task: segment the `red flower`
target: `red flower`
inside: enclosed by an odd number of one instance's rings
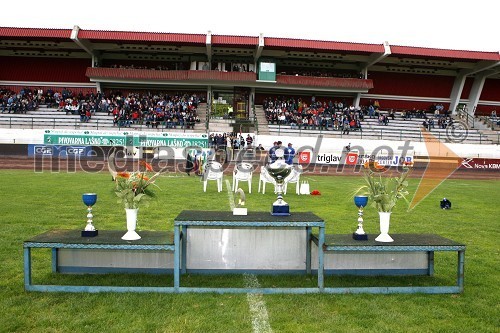
[[[129,179],[127,178],[130,178],[130,174],[127,172],[118,172],[117,175],[117,177]]]
[[[145,167],[146,171],[153,171],[153,169],[152,165],[143,160],[141,160],[140,163],[140,165]]]
[[[318,190],[314,190],[309,194],[314,195],[321,195],[321,194]]]

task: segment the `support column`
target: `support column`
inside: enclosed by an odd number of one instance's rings
[[[207,132],[209,128],[209,121],[211,114],[213,98],[213,95],[212,86],[207,86],[207,96],[206,94],[207,100],[206,120],[207,126]]]
[[[453,113],[451,114],[456,114],[456,109],[459,103],[460,103],[460,99],[463,89],[465,82],[467,76],[463,74],[459,74],[456,78],[450,95],[450,105],[449,110]]]
[[[207,105],[211,105],[212,103],[213,98],[212,93],[212,86],[207,86]]]
[[[357,93],[354,99],[353,104],[355,105],[352,105],[356,108],[358,108],[360,105],[361,93]]]
[[[482,91],[485,81],[487,75],[484,73],[479,73],[481,74],[477,74],[474,80],[469,97],[469,101],[467,105],[467,112],[472,116],[473,116],[475,112],[475,108],[476,108]]]
[[[252,110],[252,114],[254,118],[256,118],[255,109],[255,89],[253,86],[250,90],[249,101],[250,110]]]

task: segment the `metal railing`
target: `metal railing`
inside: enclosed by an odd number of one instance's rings
[[[474,115],[469,114],[468,110],[466,107],[460,108],[457,106],[456,112],[459,119],[464,121],[470,128],[474,128],[475,124],[475,119]]]
[[[114,124],[108,120],[105,121],[97,119],[87,122],[83,122],[78,119],[69,119],[65,120],[57,119],[42,119],[35,117],[0,117],[0,128],[37,129],[88,129],[97,130],[105,128],[120,131],[128,130],[151,131],[165,132],[166,131],[180,131],[185,132],[188,130],[193,130],[193,128],[187,128],[188,126],[184,123],[183,125],[179,124],[175,125],[168,122],[159,122],[157,126],[147,125],[143,122],[140,122],[127,124],[123,122],[119,122]],[[192,127],[197,127],[196,122]]]

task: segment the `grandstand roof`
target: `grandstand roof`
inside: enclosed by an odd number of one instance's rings
[[[147,43],[159,42],[186,44],[204,46],[206,42],[206,34],[163,33],[92,30],[80,29],[78,37],[82,39],[105,41],[118,43],[123,42]],[[296,39],[269,37],[264,37],[264,44],[266,48],[279,49],[286,49],[290,48],[307,50],[352,52],[357,53],[384,53],[384,44],[374,44]],[[468,60],[475,61],[481,60],[500,61],[500,52],[456,50],[394,45],[396,46],[391,46],[392,55],[396,55]],[[70,39],[72,29],[15,28],[11,27],[0,27],[0,38],[37,38],[60,39]],[[218,35],[212,35],[212,44],[220,46],[236,46],[245,47],[258,45],[258,37],[248,36]]]
[[[365,52],[370,53],[374,52],[383,54],[384,50],[383,44],[367,44],[343,42],[310,40],[283,38],[265,37],[265,46],[268,47],[284,48],[305,49],[311,49],[329,51],[333,50],[340,51],[346,51]]]
[[[56,38],[69,39],[71,34],[72,29],[57,29],[19,28],[4,27],[0,27],[0,37],[13,37],[17,38],[21,37],[34,38]]]
[[[440,49],[419,47],[403,46],[391,45],[391,51],[393,55],[402,55],[424,57],[435,57],[453,59],[485,60],[500,61],[500,53],[498,52],[466,51],[468,50],[456,50]]]
[[[91,30],[82,30],[79,31],[78,38],[82,39],[99,40],[106,40],[115,42],[120,41],[154,42],[171,42],[178,43],[201,44],[205,44],[206,35],[202,34],[192,34],[170,33],[157,33],[135,32],[119,32],[113,31]]]

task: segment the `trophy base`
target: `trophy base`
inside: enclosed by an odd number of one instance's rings
[[[274,205],[272,206],[271,215],[276,216],[290,216],[289,205]]]
[[[240,216],[244,216],[248,215],[247,210],[247,208],[239,208],[237,207],[233,209],[233,215]]]
[[[81,232],[81,237],[94,237],[98,235],[98,230],[89,231],[83,230]]]
[[[356,240],[368,240],[368,235],[366,234],[359,234],[353,233],[353,239]]]

